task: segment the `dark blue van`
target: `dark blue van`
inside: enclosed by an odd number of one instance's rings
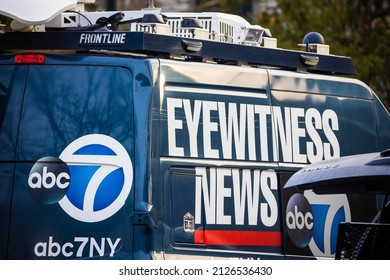
[[[0,259],[139,259],[246,258],[257,259],[334,258],[338,223],[357,220],[370,222],[377,212],[376,196],[339,194],[318,196],[314,192],[282,188],[293,173],[309,164],[348,155],[381,151],[389,147],[390,139],[390,116],[373,91],[365,84],[353,78],[340,77],[356,73],[349,58],[313,52],[284,50],[270,47],[165,35],[141,31],[94,31],[73,29],[42,32],[5,32],[0,38]],[[303,207],[308,207],[311,211],[302,212]]]

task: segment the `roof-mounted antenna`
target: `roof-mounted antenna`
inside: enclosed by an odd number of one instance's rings
[[[153,8],[154,9],[155,8],[154,4],[154,0],[148,0],[148,8]]]
[[[154,5],[154,0],[148,0],[148,7],[143,9],[144,10],[161,10],[160,8],[156,8]]]

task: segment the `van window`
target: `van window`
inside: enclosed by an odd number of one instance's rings
[[[59,155],[65,147],[75,139],[86,134],[98,133],[108,135],[120,141],[130,140],[132,135],[132,100],[131,96],[132,88],[132,81],[131,72],[124,68],[116,67],[82,66],[53,66],[34,66],[30,67],[26,88],[26,92],[22,114],[17,157],[21,160],[36,160],[47,155]]]
[[[15,166],[14,160],[18,126],[26,73],[26,67],[19,67],[2,65],[0,68],[0,151],[0,237],[0,259],[5,259],[7,255],[7,249],[9,222],[13,177]]]
[[[1,75],[0,76],[0,161],[6,161],[13,160],[15,150],[21,105],[22,104],[25,79],[27,69],[26,67],[6,66],[0,66]]]

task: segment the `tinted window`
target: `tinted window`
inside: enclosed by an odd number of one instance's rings
[[[20,110],[22,102],[25,81],[25,77],[27,68],[23,67],[7,66],[0,66],[0,160],[13,160],[15,150],[17,135],[17,131],[19,122]]]
[[[124,68],[114,67],[78,66],[34,66],[30,68],[27,82],[25,98],[22,115],[17,158],[23,160],[35,160],[47,155],[59,155],[65,147],[75,139],[86,134],[98,133],[108,135],[116,139],[130,149],[130,144],[132,136],[132,99],[131,95],[132,87],[131,72]]]
[[[4,66],[0,66],[0,237],[0,259],[4,259],[7,257],[9,226],[10,207],[11,201],[12,185],[14,178],[14,159],[19,119],[25,81],[26,67]]]

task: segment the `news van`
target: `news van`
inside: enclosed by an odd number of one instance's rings
[[[388,148],[390,141],[390,116],[376,95],[367,85],[353,77],[357,73],[351,58],[332,54],[319,33],[311,33],[304,38],[302,51],[280,49],[270,31],[236,16],[220,13],[164,13],[152,5],[140,11],[86,12],[82,1],[70,0],[1,1],[0,13],[7,18],[1,27],[0,48],[0,259],[305,259],[334,258],[338,223],[357,220],[370,222],[378,210],[376,195],[322,195],[283,186],[296,171],[310,164],[343,156],[382,151]]]

